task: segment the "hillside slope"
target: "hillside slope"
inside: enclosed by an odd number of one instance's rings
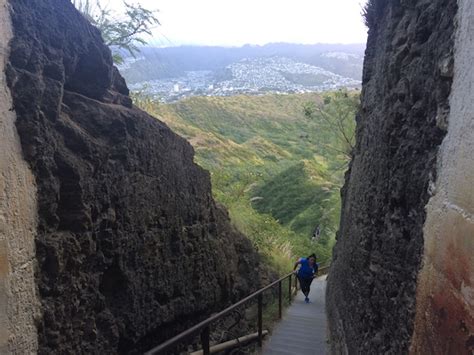
[[[310,120],[304,114],[303,106],[309,101],[322,106],[333,105],[327,98],[335,95],[328,93],[322,96],[317,94],[220,97],[195,97],[170,104],[160,104],[142,97],[137,100],[145,109],[160,116],[171,127],[191,142],[195,149],[197,162],[211,172],[214,196],[230,210],[233,222],[253,240],[255,245],[277,265],[289,267],[288,256],[303,255],[312,249],[320,254],[322,263],[330,259],[330,251],[338,220],[339,188],[342,183],[343,167],[346,158],[328,147],[334,138],[331,132],[322,128],[320,119]],[[310,244],[310,235],[317,225],[321,225],[322,233],[321,243]]]
[[[317,225],[323,226],[323,234],[335,233],[334,227],[339,208],[339,185],[330,174],[326,164],[315,159],[311,161],[307,160],[302,160],[255,188],[253,206],[258,212],[271,214],[282,224],[299,234],[310,236]]]

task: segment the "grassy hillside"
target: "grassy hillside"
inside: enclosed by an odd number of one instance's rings
[[[195,97],[172,104],[159,104],[142,97],[137,98],[136,103],[161,119],[177,132],[189,140],[196,150],[196,161],[211,173],[215,198],[228,208],[234,224],[251,238],[255,245],[268,260],[283,271],[288,271],[292,258],[316,251],[323,263],[329,260],[339,217],[339,190],[347,157],[334,149],[336,137],[332,131],[325,129],[324,121],[314,114],[312,120],[305,116],[303,108],[308,102],[312,102],[314,107],[328,107],[337,103],[335,94],[301,94],[296,95],[241,96],[227,97]],[[316,225],[321,225],[322,235],[317,244],[311,244],[310,237]]]
[[[312,161],[304,160],[290,167],[260,186],[256,187],[254,191],[255,196],[253,206],[258,212],[271,214],[282,224],[289,227],[294,231],[303,235],[311,235],[316,223],[328,227],[333,227],[331,219],[331,212],[337,207],[338,199],[333,196],[338,194],[339,186],[333,182],[328,173],[327,165],[314,160]],[[330,232],[335,231],[331,228]]]

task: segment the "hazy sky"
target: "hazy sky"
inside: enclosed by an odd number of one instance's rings
[[[159,18],[162,25],[155,30],[155,44],[168,45],[191,44],[218,45],[226,45],[233,46],[247,44],[263,44],[271,42],[312,43],[366,43],[367,30],[361,17],[361,9],[366,0],[209,0],[141,0],[140,3],[147,8],[159,10]],[[110,0],[111,7],[122,0]]]

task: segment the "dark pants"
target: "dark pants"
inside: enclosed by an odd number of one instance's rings
[[[298,277],[300,283],[301,289],[301,290],[306,297],[307,297],[310,291],[310,287],[313,280],[313,278],[306,278]]]

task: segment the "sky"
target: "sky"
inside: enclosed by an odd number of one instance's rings
[[[366,0],[183,0],[141,0],[137,2],[149,9],[157,9],[161,25],[154,30],[154,38],[152,44],[163,46],[169,46],[186,44],[205,45],[238,46],[246,44],[256,44],[261,45],[274,42],[302,43],[306,44],[319,43],[366,43],[367,31],[361,16],[362,7]],[[111,7],[117,6],[123,0],[109,0]]]

